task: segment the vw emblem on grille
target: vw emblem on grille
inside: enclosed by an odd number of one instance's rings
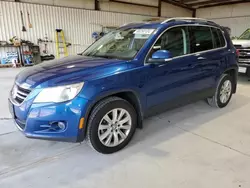
[[[12,97],[15,99],[17,95],[18,90],[16,85],[15,85],[12,90]]]

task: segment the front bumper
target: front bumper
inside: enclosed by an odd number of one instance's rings
[[[250,59],[245,59],[247,58],[241,59],[243,58],[239,58],[238,63],[239,68],[238,71],[240,73],[247,73],[248,74],[250,66]]]
[[[67,102],[59,103],[32,103],[32,100],[24,101],[24,103],[19,106],[15,105],[9,100],[9,106],[15,122],[18,129],[22,131],[26,137],[33,138],[49,140],[63,141],[72,142],[82,141],[84,133],[84,127],[79,127],[80,120],[85,116],[87,108],[89,101],[81,97],[77,97],[72,100]],[[59,121],[61,126],[57,126]]]

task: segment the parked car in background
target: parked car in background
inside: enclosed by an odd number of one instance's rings
[[[162,22],[146,23],[132,23],[110,32],[98,40],[81,54],[51,61],[40,64],[25,70],[17,76],[9,97],[9,107],[17,126],[27,137],[32,138],[77,142],[81,142],[86,138],[89,144],[97,151],[103,153],[114,153],[127,145],[133,136],[136,128],[141,128],[145,117],[161,112],[166,109],[205,98],[210,105],[220,108],[226,107],[232,96],[236,92],[238,67],[236,51],[226,30],[213,22],[201,19],[189,18],[172,18]]]
[[[239,65],[239,72],[242,73],[246,73],[250,78],[250,29],[246,29],[248,30],[244,31],[242,35],[241,34],[239,38],[233,40],[233,43],[235,47],[238,51],[239,59],[238,61]]]

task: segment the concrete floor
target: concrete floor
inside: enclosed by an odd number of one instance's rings
[[[7,97],[15,75],[21,69],[0,69],[1,100],[0,111],[0,188],[7,188],[60,188],[110,188],[114,187],[125,188],[132,187],[150,188],[154,187],[159,188],[223,188],[250,187],[250,181],[249,177],[250,171],[250,100],[250,84],[245,77],[240,76],[238,91],[228,106],[223,109],[216,109],[209,106],[203,101],[166,112],[160,115],[145,120],[143,130],[138,130],[130,144],[120,152],[110,155],[103,155],[94,151],[84,143],[76,144],[26,139],[15,127],[8,112]]]

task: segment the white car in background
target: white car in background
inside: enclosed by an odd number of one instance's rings
[[[239,72],[242,73],[246,73],[250,78],[250,28],[243,32],[243,33],[240,37],[232,41],[236,49],[238,50],[239,54],[239,59],[238,63],[239,67]]]

